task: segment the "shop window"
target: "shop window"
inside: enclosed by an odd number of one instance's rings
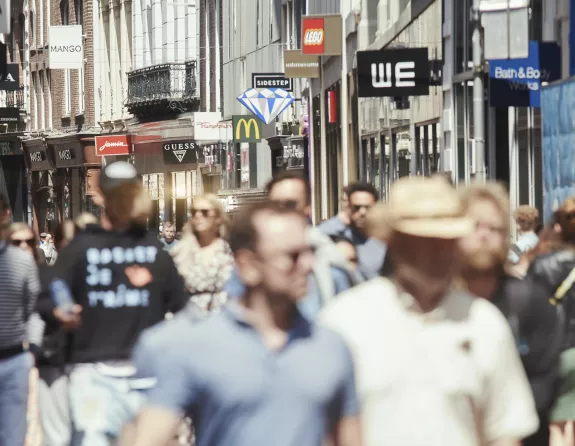
[[[459,0],[454,2],[453,1],[454,15],[454,33],[455,55],[455,62],[454,67],[455,73],[459,73],[466,72],[470,70],[469,62],[472,60],[471,46],[472,25],[470,22],[470,14],[471,0]]]

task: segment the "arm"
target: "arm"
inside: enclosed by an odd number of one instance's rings
[[[147,404],[137,416],[135,428],[135,441],[129,446],[164,446],[172,439],[187,409],[194,404],[197,393],[195,389],[196,382],[190,367],[186,367],[189,356],[180,354],[185,348],[179,343],[167,346],[160,342],[155,342],[153,337],[143,337],[134,350],[133,360],[138,369],[138,373],[144,375],[154,374],[157,380],[156,384],[147,394]],[[157,358],[161,358],[161,366],[156,365]]]
[[[357,397],[355,377],[353,360],[349,351],[345,345],[343,345],[343,353],[344,365],[341,384],[334,407],[335,409],[335,423],[332,432],[334,446],[361,446],[362,442],[361,433],[361,428],[359,416],[359,405]]]
[[[164,304],[166,313],[176,313],[183,309],[187,304],[189,300],[189,296],[185,287],[184,282],[177,269],[170,255],[166,252],[162,250],[161,254],[167,265],[166,272],[164,290]]]

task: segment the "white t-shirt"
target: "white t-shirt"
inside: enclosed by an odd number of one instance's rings
[[[534,433],[538,427],[538,419],[531,390],[516,348],[512,333],[503,315],[491,303],[460,290],[450,292],[436,310],[422,314],[413,298],[405,293],[399,296],[393,283],[387,279],[376,278],[342,294],[322,311],[319,322],[341,334],[347,342],[354,359],[365,446],[399,445],[414,446],[480,446],[482,438],[488,442],[504,438],[521,439]]]

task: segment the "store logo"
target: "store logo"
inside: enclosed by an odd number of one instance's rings
[[[31,162],[42,162],[43,160],[43,156],[41,151],[35,151],[37,152],[33,152],[30,154],[30,158]]]
[[[72,160],[73,158],[71,150],[67,149],[66,149],[58,152],[59,159],[63,161],[66,160]]]
[[[241,115],[237,116],[233,116],[232,120],[233,124],[233,139],[234,143],[253,143],[261,141],[261,131],[260,122],[255,118],[251,116],[244,116]]]
[[[389,88],[393,87],[392,71],[393,71],[392,63],[382,63],[376,64],[371,64],[372,84],[373,88]],[[395,66],[395,87],[402,88],[415,86],[415,62],[398,62]]]
[[[178,163],[182,163],[185,159],[188,152],[192,151],[197,151],[198,147],[196,142],[188,140],[189,141],[174,141],[163,144],[163,156],[165,164],[174,164],[176,160]],[[198,162],[198,158],[197,154],[186,162]]]
[[[324,37],[324,33],[323,29],[308,29],[305,34],[304,39],[304,45],[320,45],[323,43]]]
[[[357,51],[358,92],[358,96],[363,98],[376,97],[395,97],[424,96],[429,95],[429,88],[432,83],[431,76],[431,65],[428,55],[428,48],[396,48],[387,50]]]
[[[78,53],[83,51],[83,49],[81,45],[71,45],[63,46],[65,45],[61,45],[59,46],[50,46],[50,51],[56,53]]]
[[[106,149],[109,148],[128,148],[128,144],[122,141],[116,141],[114,142],[110,141],[106,141],[104,144],[99,147],[99,151],[102,152]]]

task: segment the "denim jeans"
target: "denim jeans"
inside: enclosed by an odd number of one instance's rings
[[[22,353],[7,359],[0,360],[0,445],[24,445],[27,429],[27,409],[30,371],[33,364],[33,356],[29,353]]]
[[[73,430],[71,446],[111,446],[119,435],[123,426],[132,420],[145,402],[143,390],[151,387],[150,380],[135,380],[131,374],[121,373],[122,368],[106,367],[100,364],[82,364],[74,366],[70,373],[69,391]]]

